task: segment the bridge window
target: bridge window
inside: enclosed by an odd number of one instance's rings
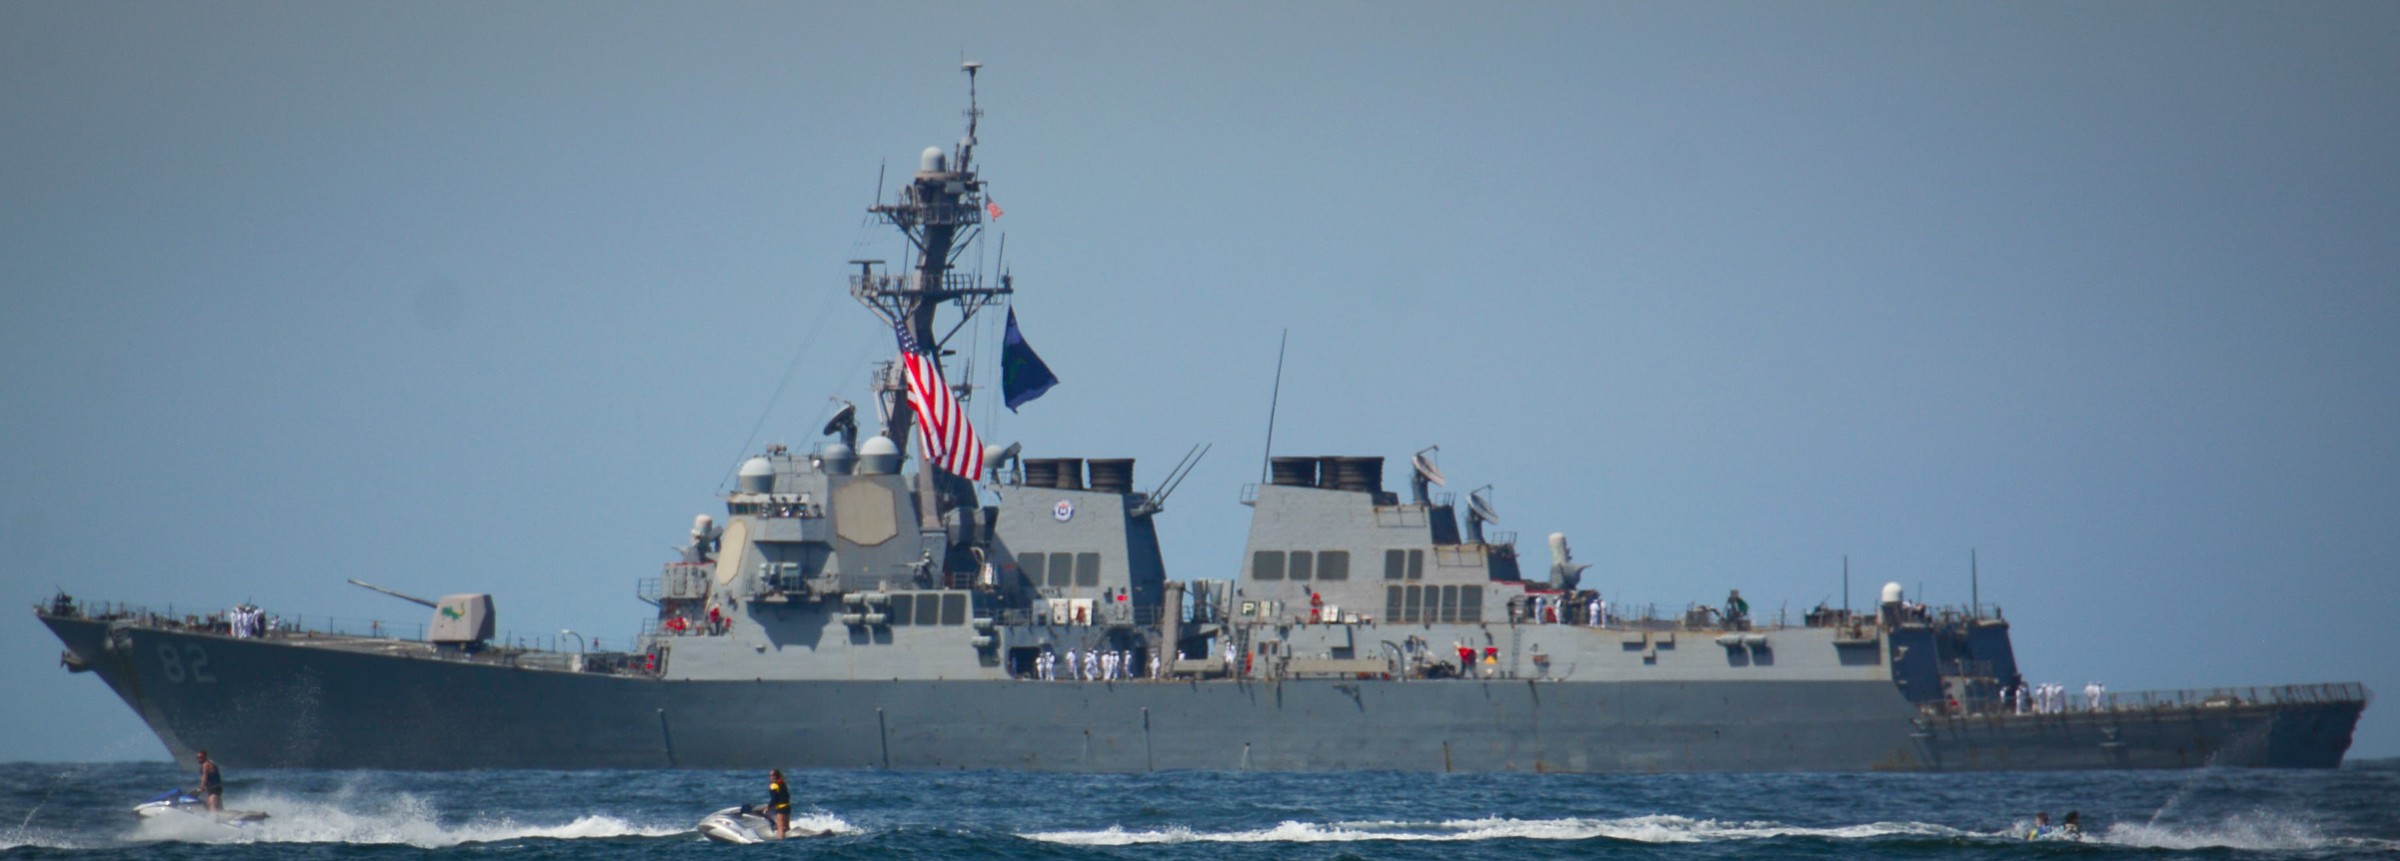
[[[1317,579],[1321,581],[1346,581],[1349,576],[1349,551],[1329,550],[1317,553]]]
[[[1482,621],[1481,605],[1484,591],[1481,586],[1471,585],[1461,588],[1458,604],[1458,621],[1471,623]]]
[[[1387,586],[1387,601],[1384,617],[1387,621],[1398,622],[1404,622],[1409,620],[1403,615],[1404,595],[1404,587],[1396,585]]]
[[[1289,555],[1289,560],[1287,572],[1290,579],[1296,581],[1305,581],[1312,578],[1313,554],[1308,551],[1292,551]]]
[[[895,594],[890,596],[890,604],[888,608],[887,618],[892,626],[904,626],[913,624],[912,617],[914,596],[909,594]]]
[[[1391,581],[1396,581],[1404,579],[1406,552],[1400,549],[1388,549],[1384,555],[1384,579]],[[1387,618],[1396,615],[1387,611]]]
[[[1284,554],[1279,551],[1256,551],[1253,557],[1253,578],[1262,581],[1281,581],[1284,577]]]
[[[1414,581],[1423,579],[1424,559],[1424,552],[1420,549],[1413,549],[1408,551],[1408,559],[1406,579]]]
[[[1090,587],[1099,585],[1100,571],[1100,555],[1094,551],[1075,555],[1075,585],[1081,587]]]
[[[1049,578],[1049,585],[1056,587],[1069,586],[1073,578],[1073,555],[1065,552],[1050,553]]]
[[[940,624],[947,626],[957,626],[966,624],[967,598],[965,594],[952,593],[943,595],[941,601],[941,613]]]
[[[1017,563],[1027,582],[1040,586],[1044,581],[1046,555],[1039,553],[1020,553],[1017,557]]]
[[[922,626],[931,626],[939,624],[941,595],[935,594],[919,594],[915,603],[915,624]]]
[[[1423,587],[1409,585],[1406,589],[1403,620],[1411,622],[1420,621],[1423,617]]]

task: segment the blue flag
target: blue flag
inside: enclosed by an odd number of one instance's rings
[[[1014,413],[1020,405],[1042,396],[1060,381],[1026,342],[1020,330],[1012,306],[1008,313],[1002,348],[1002,388],[1005,405]]]

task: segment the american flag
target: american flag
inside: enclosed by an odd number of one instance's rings
[[[903,321],[895,329],[909,388],[908,400],[917,417],[919,436],[926,459],[952,474],[972,480],[980,477],[984,449],[963,409],[944,380],[935,361],[923,352]]]

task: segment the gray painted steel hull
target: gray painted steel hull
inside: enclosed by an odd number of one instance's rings
[[[1092,683],[1009,681],[688,681],[549,671],[410,658],[73,619],[44,617],[68,648],[128,702],[178,758],[202,747],[233,767],[392,768],[761,768],[1007,769],[1100,772],[1188,769],[1628,772],[2086,769],[2227,766],[2324,767],[2338,765],[2363,704],[2271,705],[2060,716],[1924,719],[1888,682],[1210,681]],[[206,656],[169,667],[161,653]]]

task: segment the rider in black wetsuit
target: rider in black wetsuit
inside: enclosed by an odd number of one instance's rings
[[[222,783],[221,773],[204,749],[195,753],[201,776],[200,794],[205,802],[207,809],[213,813],[221,811]]]
[[[780,770],[770,770],[770,779],[768,808],[776,827],[776,835],[778,839],[785,839],[788,835],[790,812],[790,798],[788,788]]]

